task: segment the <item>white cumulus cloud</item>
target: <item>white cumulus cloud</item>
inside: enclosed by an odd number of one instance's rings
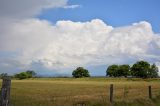
[[[34,19],[27,19],[29,20],[24,20],[18,23],[13,23],[8,27],[3,29],[3,32],[1,36],[0,43],[0,50],[2,54],[4,52],[13,55],[8,58],[4,56],[0,66],[4,68],[12,67],[17,66],[21,69],[30,68],[35,68],[35,64],[49,70],[63,70],[70,69],[74,68],[78,66],[92,66],[105,65],[115,63],[121,64],[122,63],[130,63],[134,61],[143,59],[152,62],[156,62],[160,61],[160,51],[158,48],[160,47],[159,43],[160,37],[152,31],[152,28],[149,22],[144,21],[128,26],[115,28],[105,23],[99,19],[94,19],[90,21],[86,22],[59,21],[54,25],[49,22],[44,20]]]
[[[1,72],[5,72],[14,73],[18,71],[22,71],[28,69],[36,69],[41,71],[50,70],[55,71],[59,73],[67,73],[74,68],[78,66],[93,67],[97,67],[116,63],[117,64],[127,63],[129,64],[141,59],[146,60],[153,63],[160,63],[160,35],[153,32],[151,24],[145,21],[140,22],[127,26],[117,27],[115,28],[105,23],[100,19],[94,19],[90,21],[86,22],[75,22],[68,20],[59,21],[54,25],[46,20],[40,20],[37,18],[33,18],[37,16],[36,15],[41,13],[43,9],[54,8],[76,8],[81,5],[68,5],[67,2],[69,0],[0,0],[0,60],[0,64]]]

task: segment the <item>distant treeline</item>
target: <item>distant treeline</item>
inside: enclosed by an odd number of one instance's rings
[[[106,76],[113,77],[131,77],[146,78],[154,78],[158,77],[158,67],[154,64],[150,65],[152,64],[150,64],[146,61],[139,61],[137,62],[130,67],[130,65],[126,64],[122,65],[118,65],[114,64],[109,66],[108,67],[106,71]],[[72,72],[73,77],[77,78],[86,77],[90,77],[89,71],[88,70],[83,68],[84,67],[78,67],[77,69]]]
[[[131,66],[127,64],[119,65],[115,64],[108,66],[108,67],[106,71],[106,76],[109,77],[129,77],[146,78],[154,78],[158,77],[158,67],[154,64],[150,64],[149,62],[145,61],[138,61]],[[73,69],[72,76],[75,78],[89,77],[91,76],[88,70],[83,68],[84,67],[77,67],[74,71]],[[26,70],[28,71],[18,73],[13,76],[12,77],[20,79],[23,79],[36,77],[36,72],[33,70]],[[0,75],[1,78],[8,76],[7,73],[3,73],[1,74]]]
[[[18,73],[12,76],[9,76],[13,78],[23,79],[36,77],[36,75],[35,71],[31,70],[26,70],[28,71]],[[8,74],[6,73],[2,73],[1,75],[0,73],[0,78],[8,77]]]
[[[158,77],[158,67],[154,64],[150,65],[152,64],[150,64],[146,61],[139,61],[137,62],[130,67],[130,66],[126,64],[124,65],[111,65],[107,68],[106,73],[107,76],[114,77],[120,77],[124,76],[125,77],[129,76],[141,78],[154,78]]]

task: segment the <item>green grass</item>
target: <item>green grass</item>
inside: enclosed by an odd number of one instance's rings
[[[72,78],[32,78],[34,79],[18,80],[14,79],[12,80],[11,97],[11,101],[13,105],[14,106],[82,106],[80,105],[89,106],[109,106],[111,105],[109,101],[109,86],[110,84],[114,84],[114,103],[112,103],[116,106],[160,106],[160,79],[138,79],[116,78],[80,78],[76,79]],[[153,94],[153,98],[151,101],[148,97],[148,86],[151,85]]]

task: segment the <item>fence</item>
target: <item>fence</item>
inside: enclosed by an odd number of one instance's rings
[[[116,101],[116,95],[119,93],[116,91],[124,92],[124,97],[125,95],[127,99],[129,97],[131,96],[127,96],[127,92],[130,92],[128,91],[133,89],[129,88],[124,88],[122,85],[122,88],[115,88],[119,85],[114,84],[110,84],[107,88],[106,90],[106,87],[104,92],[108,93],[108,95],[105,95],[105,99],[109,101],[110,101],[111,105],[112,104]],[[0,102],[0,106],[10,106],[11,104],[10,100],[10,96],[11,80],[9,79],[3,79],[2,84],[1,93]],[[147,98],[152,99],[154,95],[152,94],[154,94],[153,90],[155,89],[154,86],[148,85],[150,86],[144,86],[146,87],[142,89],[145,89],[145,93]],[[68,98],[69,97],[71,96],[69,96],[67,97],[67,95],[62,95],[62,96],[59,95],[56,97],[56,95],[52,94],[48,94],[48,96],[53,95],[49,98],[62,98],[61,97],[63,98],[65,96]],[[135,93],[138,92],[140,91],[136,91]],[[83,94],[80,95],[83,96]],[[155,88],[158,89],[160,88]],[[42,86],[41,84],[40,86]],[[18,93],[17,91],[16,93]],[[44,97],[43,99],[45,99]],[[34,100],[33,98],[32,100]],[[62,100],[64,99],[60,99]],[[83,90],[82,91],[83,93]],[[95,93],[96,95],[96,92]],[[13,94],[14,96],[14,93]],[[34,97],[34,94],[33,95]]]
[[[113,84],[110,84],[110,88],[109,93],[110,91],[109,96],[110,103],[114,103],[113,102],[114,97],[113,99],[114,95],[113,91],[114,93]],[[151,99],[152,99],[152,89],[150,84],[148,87],[148,98]]]
[[[10,93],[11,83],[11,79],[7,78],[4,78],[2,82],[2,86],[1,90],[0,94],[1,92],[0,97],[0,106],[10,106]]]

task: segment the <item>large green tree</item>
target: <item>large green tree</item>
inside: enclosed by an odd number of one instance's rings
[[[144,78],[147,78],[148,76],[148,74],[150,70],[150,64],[146,61],[139,61],[134,64],[133,65],[131,68],[131,72],[132,76]]]
[[[124,65],[119,65],[118,70],[118,76],[122,76],[127,77],[129,74],[130,66],[126,64]]]
[[[90,77],[89,71],[88,70],[83,68],[84,67],[79,67],[75,69],[72,73],[73,77],[78,78],[86,77]]]
[[[108,67],[106,71],[106,75],[108,75],[112,77],[114,76],[115,77],[121,77],[122,76],[127,77],[129,74],[130,66],[126,64],[122,65],[111,65]]]
[[[118,75],[118,65],[114,65],[116,64],[108,66],[106,73],[106,75],[109,75],[110,77],[114,77],[112,76],[117,77]]]

